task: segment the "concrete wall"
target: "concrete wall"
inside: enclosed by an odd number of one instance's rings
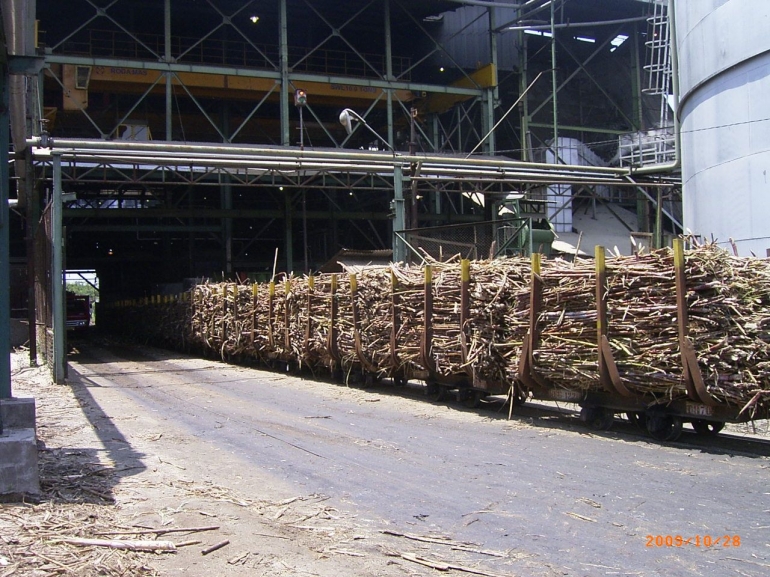
[[[765,0],[676,0],[675,17],[680,70],[680,99],[679,112],[682,123],[682,173],[684,185],[684,225],[693,232],[708,238],[714,237],[723,245],[733,237],[741,255],[767,256],[770,244],[770,97],[770,3]]]

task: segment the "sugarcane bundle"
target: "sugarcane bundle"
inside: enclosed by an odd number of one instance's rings
[[[192,329],[191,342],[204,349],[217,350],[221,344],[220,327],[216,310],[218,306],[217,292],[222,290],[218,285],[206,283],[197,285],[193,291],[193,301],[191,325]]]
[[[683,395],[686,391],[682,378],[683,371],[678,339],[676,291],[673,254],[669,249],[644,255],[628,257],[618,256],[609,261],[607,271],[608,337],[616,364],[626,387],[633,392],[671,398]]]
[[[333,368],[335,361],[330,350],[330,334],[332,327],[332,301],[337,282],[336,275],[327,274],[314,277],[312,288],[308,284],[306,302],[308,327],[306,357],[312,368],[318,366]]]
[[[342,370],[346,376],[346,381],[352,372],[360,368],[360,363],[355,349],[354,326],[351,289],[349,275],[338,275],[338,282],[336,296],[338,314],[337,323],[338,327],[336,340],[333,344],[336,348]]]
[[[286,321],[286,347],[290,359],[297,363],[299,367],[307,367],[311,364],[307,354],[307,345],[306,340],[308,324],[308,317],[307,302],[309,287],[308,277],[294,278],[287,284],[285,317]]]
[[[421,352],[422,336],[424,321],[424,272],[422,267],[391,264],[390,269],[393,275],[392,288],[392,296],[394,304],[394,317],[399,324],[395,329],[395,345],[396,357],[393,370],[399,373],[409,374],[426,369],[422,364]]]
[[[250,288],[236,283],[221,283],[216,294],[218,302],[215,309],[220,318],[215,324],[220,327],[219,336],[221,343],[218,352],[222,358],[245,359],[250,356],[250,341],[248,337],[250,332],[249,313],[252,307]]]
[[[528,258],[508,258],[485,261],[471,262],[470,315],[466,330],[468,342],[468,362],[479,379],[490,382],[514,383],[517,379],[518,364],[522,346],[529,326],[529,309],[531,266]]]
[[[432,321],[432,335],[429,353],[437,374],[446,377],[461,374],[468,374],[465,356],[461,343],[461,304],[462,282],[461,262],[432,263],[432,278],[431,287],[433,300]]]
[[[542,304],[538,314],[536,328],[538,337],[536,346],[533,350],[534,366],[538,374],[549,381],[554,387],[579,390],[590,390],[600,387],[597,356],[597,315],[595,298],[596,282],[593,262],[580,261],[574,265],[560,260],[545,261],[540,276],[542,283]]]
[[[705,383],[711,396],[726,403],[748,409],[770,405],[770,259],[739,258],[712,246],[698,247],[689,253],[685,261],[688,291],[689,337],[693,344]]]
[[[355,306],[356,304],[359,323],[360,352],[368,366],[377,376],[382,377],[391,376],[393,367],[390,351],[390,341],[392,330],[392,305],[390,295],[391,280],[389,267],[367,267],[356,274],[357,285]]]
[[[285,361],[296,360],[293,354],[290,331],[290,320],[294,310],[295,300],[292,296],[292,291],[297,279],[290,276],[286,276],[278,282],[272,283],[272,291],[269,285],[268,352],[268,358],[276,360]]]

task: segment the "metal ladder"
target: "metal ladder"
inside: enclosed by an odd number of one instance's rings
[[[648,39],[645,43],[647,49],[645,70],[647,74],[648,86],[642,90],[647,94],[660,96],[660,127],[665,127],[669,125],[670,108],[667,98],[670,93],[672,78],[670,42],[670,32],[668,12],[668,0],[653,0],[652,5],[652,14],[647,18],[648,26]]]

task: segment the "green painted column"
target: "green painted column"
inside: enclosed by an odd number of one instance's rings
[[[393,262],[406,262],[406,246],[403,239],[397,236],[394,232],[406,229],[406,209],[403,191],[403,171],[401,166],[394,166],[394,209],[395,215],[393,223],[394,234],[393,237]]]
[[[0,92],[2,99],[0,109],[0,286],[4,289],[0,294],[0,399],[12,397],[10,366],[10,297],[8,288],[10,285],[10,266],[9,207],[8,203],[10,183],[8,165],[8,157],[10,133],[10,121],[8,111],[8,97],[7,68],[0,74]]]
[[[53,377],[56,384],[64,383],[66,376],[66,339],[65,306],[63,275],[63,244],[62,211],[61,158],[60,154],[53,153],[53,189],[52,212],[52,232],[51,236],[52,248],[51,279],[53,334],[54,341],[53,346]]]

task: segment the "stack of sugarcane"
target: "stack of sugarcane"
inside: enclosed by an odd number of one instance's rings
[[[608,262],[607,273],[608,336],[618,368],[629,391],[669,397],[684,393],[685,389],[682,379],[683,370],[678,338],[677,309],[673,254],[669,251],[658,251],[640,258],[634,257],[617,257]]]
[[[192,307],[192,313],[190,321],[190,341],[194,347],[216,351],[222,346],[219,334],[220,327],[218,311],[221,307],[218,295],[222,293],[222,287],[216,284],[204,283],[194,287],[191,297]]]
[[[386,267],[367,267],[357,274],[356,306],[359,319],[359,333],[361,353],[369,368],[379,377],[393,376],[396,372],[392,362],[390,342],[392,331],[392,305],[390,296],[391,274],[390,269]]]
[[[762,401],[770,401],[770,295],[770,261],[766,259],[732,257],[724,251],[710,250],[704,248],[690,254],[686,260],[690,326],[690,334],[707,387],[712,396],[729,404],[745,404],[748,408]]]
[[[287,296],[289,341],[293,358],[301,368],[313,369],[318,362],[316,350],[311,347],[311,332],[314,327],[312,318],[315,279],[294,279],[290,286],[290,291]]]
[[[511,258],[488,261],[471,262],[471,276],[472,281],[470,305],[471,313],[466,331],[469,342],[468,361],[478,377],[484,381],[514,383],[517,379],[518,364],[524,339],[529,327],[529,307],[531,275],[531,265],[528,258]]]
[[[308,352],[309,339],[307,334],[308,324],[308,316],[307,301],[309,289],[309,283],[307,279],[290,278],[286,283],[285,308],[286,354],[289,359],[295,362],[301,367],[310,367]]]
[[[270,309],[272,297],[270,295],[276,288],[269,283],[263,283],[252,286],[252,304],[249,310],[249,317],[248,321],[249,331],[249,350],[253,359],[261,362],[268,363],[273,352],[270,342]]]
[[[408,375],[424,370],[421,352],[424,317],[424,270],[420,267],[391,265],[393,280],[392,286],[394,307],[394,316],[398,324],[395,330],[395,348],[396,356],[394,369],[397,373]]]
[[[291,343],[289,339],[289,326],[294,302],[291,296],[292,286],[296,279],[289,277],[274,283],[272,292],[269,297],[268,340],[268,355],[270,359],[287,362],[293,359]]]
[[[248,337],[250,333],[252,300],[250,287],[245,286],[234,283],[223,283],[221,295],[221,318],[218,324],[221,328],[221,345],[219,353],[222,357],[235,359],[248,358],[252,354],[250,341]]]
[[[333,343],[339,358],[339,364],[347,380],[349,376],[360,369],[360,363],[355,346],[353,315],[350,277],[344,274],[338,276],[338,281],[336,297],[338,315],[337,320],[337,332],[336,339]]]
[[[461,333],[461,299],[462,275],[460,262],[432,264],[432,277],[431,286],[433,302],[432,321],[432,336],[430,350],[430,358],[438,375],[446,377],[465,374],[469,374],[469,367],[466,363],[466,356],[468,348],[467,339]]]
[[[212,350],[225,358],[292,361],[304,366],[370,372],[380,376],[414,376],[432,369],[439,378],[467,374],[473,383],[497,383],[498,391],[517,381],[523,344],[530,328],[531,266],[528,258],[472,262],[469,269],[467,319],[461,327],[461,262],[432,263],[432,337],[424,359],[425,268],[402,265],[365,268],[352,281],[348,274],[285,279],[273,285],[241,286],[232,283],[200,284],[183,299],[153,299],[124,308],[123,314],[141,339],[165,345]],[[734,257],[710,244],[687,251],[685,261],[689,336],[708,392],[716,401],[750,409],[770,406],[770,260]],[[607,259],[606,276],[607,339],[623,383],[629,390],[661,401],[686,397],[679,337],[674,258],[670,249],[649,254]],[[555,259],[543,262],[541,304],[535,316],[531,371],[546,385],[576,391],[599,390],[596,272],[593,260],[585,259],[570,263]],[[333,302],[337,315],[332,323]]]
[[[714,399],[733,405],[762,401],[770,372],[770,261],[733,257],[710,245],[687,252],[685,272],[689,318],[688,330],[708,392]],[[678,333],[677,307],[673,255],[669,249],[642,256],[617,257],[607,262],[607,336],[623,382],[629,390],[663,399],[682,398],[686,395]],[[597,350],[596,276],[593,261],[583,261],[573,264],[555,260],[543,267],[543,304],[538,319],[539,340],[534,355],[534,370],[555,386],[575,390],[600,389]]]
[[[599,387],[597,352],[597,315],[595,298],[596,282],[593,262],[581,261],[575,267],[562,261],[552,261],[543,266],[541,277],[543,285],[541,309],[537,317],[537,329],[539,337],[533,350],[534,370],[557,387],[569,389],[589,389]]]
[[[313,278],[312,286],[308,283],[307,315],[308,319],[308,340],[306,356],[308,365],[311,369],[318,367],[333,367],[335,362],[329,347],[332,324],[331,314],[332,308],[332,295],[338,282],[336,275],[322,275]]]

